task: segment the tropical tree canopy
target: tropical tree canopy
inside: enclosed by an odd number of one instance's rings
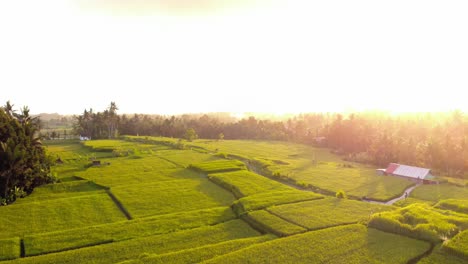
[[[18,198],[32,192],[35,187],[52,181],[50,174],[50,162],[40,140],[37,136],[39,127],[39,119],[30,116],[28,107],[24,107],[19,114],[14,111],[11,104],[8,101],[5,106],[0,108],[0,204],[3,205],[14,202]]]

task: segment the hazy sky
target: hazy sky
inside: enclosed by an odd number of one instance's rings
[[[102,111],[113,100],[120,108],[120,113],[171,113],[224,111],[237,112],[294,112],[360,110],[377,108],[396,111],[437,111],[458,108],[468,112],[468,1],[395,0],[389,1],[283,0],[74,0],[1,0],[0,5],[0,105],[10,100],[17,106],[28,105],[33,113],[46,112],[77,114],[89,107]]]

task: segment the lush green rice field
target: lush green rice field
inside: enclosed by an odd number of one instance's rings
[[[209,174],[209,179],[230,191],[238,198],[261,193],[263,192],[292,190],[292,188],[285,185],[269,179],[252,172],[245,170],[236,171],[221,173]]]
[[[20,238],[16,237],[17,238],[4,239],[0,239],[0,261],[18,258],[20,257]]]
[[[459,230],[464,230],[468,228],[468,217],[464,214],[459,214],[451,211],[436,209],[425,204],[413,204],[406,207],[391,211],[383,212],[372,215],[369,226],[374,227],[389,232],[396,233],[419,239],[426,240],[434,243],[438,243],[457,234]]]
[[[223,140],[219,141],[197,140],[190,142],[167,138],[139,137],[125,137],[129,140],[94,140],[81,143],[74,141],[47,141],[49,152],[64,161],[52,168],[62,182],[36,188],[32,195],[6,207],[0,207],[0,260],[4,263],[197,263],[206,261],[213,263],[408,263],[429,249],[429,243],[408,237],[424,239],[433,231],[438,241],[425,239],[436,243],[443,237],[449,239],[442,248],[438,248],[421,263],[450,263],[466,257],[466,231],[455,235],[468,226],[465,189],[451,185],[421,186],[404,202],[411,203],[422,202],[434,204],[441,199],[458,199],[441,201],[436,207],[418,205],[414,207],[400,208],[332,197],[307,191],[301,191],[282,183],[295,184],[320,190],[332,195],[338,190],[343,190],[352,198],[366,197],[383,200],[399,195],[410,182],[398,178],[376,176],[373,167],[345,162],[325,149],[317,149],[303,145],[284,142],[235,141]],[[391,234],[354,223],[367,223],[370,219],[377,228],[404,235]],[[93,160],[101,160],[101,166],[90,166]],[[268,178],[245,169],[268,174]],[[396,227],[402,232],[396,231],[385,226]]]
[[[16,259],[10,263],[59,263],[63,264],[72,263],[115,263],[121,261],[134,259],[143,254],[162,254],[170,252],[199,247],[223,242],[236,239],[254,237],[261,235],[251,228],[244,222],[239,219],[224,223],[213,226],[206,226],[167,234],[144,237],[79,249],[27,258]]]
[[[422,200],[430,201],[434,202],[434,203],[444,199],[459,199],[468,200],[468,188],[458,186],[450,184],[438,184],[436,185],[423,185],[416,188],[410,195],[411,197]]]
[[[392,209],[392,207],[383,205],[373,204],[357,201],[344,199],[330,198],[325,198],[325,199],[275,206],[266,209],[271,213],[289,221],[290,222],[306,228],[312,230],[339,225],[355,223],[362,221],[367,221],[370,217],[372,213],[379,212]]]
[[[443,209],[450,210],[461,213],[468,214],[468,200],[452,199],[445,199],[447,200],[442,200],[434,206],[437,208]]]
[[[241,170],[246,169],[245,165],[241,161],[235,160],[231,160],[221,159],[223,160],[218,160],[191,164],[190,167],[191,168],[198,171],[209,174],[210,173],[217,173],[224,172]]]
[[[430,255],[422,259],[417,263],[422,264],[466,264],[467,260],[460,257],[459,257],[451,252],[447,252],[441,245],[437,245],[433,251]]]
[[[411,186],[413,183],[407,180],[399,178],[376,176],[375,167],[371,167],[356,163],[345,162],[338,156],[331,153],[326,149],[315,148],[304,145],[285,142],[267,141],[232,140],[215,141],[207,140],[197,140],[189,144],[191,144],[202,147],[210,150],[242,157],[246,159],[261,161],[260,162],[271,174],[280,175],[291,179],[298,184],[303,185],[308,185],[335,193],[339,190],[343,190],[349,195],[357,197],[366,197],[384,201],[401,195],[407,187]]]
[[[48,232],[100,224],[124,220],[126,219],[124,215],[114,203],[108,195],[104,193],[92,194],[94,195],[72,197],[39,202],[34,202],[0,207],[0,215],[2,219],[2,227],[0,230],[0,238],[5,238],[19,236],[23,236],[36,233]]]
[[[106,188],[102,186],[98,185],[91,181],[78,180],[74,181],[46,185],[36,188],[32,194],[23,199],[18,199],[15,203],[15,205],[24,203],[44,201],[53,199],[66,198],[78,196],[83,196],[90,195],[98,193],[104,193]]]
[[[428,250],[430,246],[428,243],[392,234],[386,233],[373,229],[368,229],[362,225],[350,225],[348,226],[338,227],[305,233],[275,240],[256,245],[222,256],[215,258],[203,263],[316,263],[407,263],[410,259],[414,258]]]
[[[231,240],[229,241],[195,248],[182,250],[165,254],[144,256],[137,260],[121,262],[126,264],[149,263],[158,263],[162,264],[169,263],[174,264],[197,263],[244,248],[256,244],[271,240],[277,237],[270,235],[265,235],[263,236]]]
[[[249,212],[245,217],[248,222],[262,230],[266,232],[272,233],[279,236],[287,236],[295,234],[302,233],[307,231],[307,229],[294,224],[283,219],[265,210],[261,210],[257,211]]]
[[[219,207],[216,208],[170,214],[140,218],[128,221],[123,221],[107,224],[47,233],[25,236],[24,240],[25,248],[25,252],[27,256],[63,251],[78,248],[106,243],[112,240],[112,242],[153,235],[169,233],[181,230],[216,224],[231,220],[236,217],[228,207]]]
[[[211,182],[208,179],[199,177],[198,179],[190,179],[155,182],[149,182],[144,184],[140,184],[114,187],[111,190],[133,217],[141,217],[153,215],[159,215],[184,211],[202,209],[213,207],[226,206],[230,205],[234,200],[233,195],[222,188]]]
[[[294,190],[279,191],[265,192],[244,197],[234,202],[233,207],[237,214],[241,214],[249,211],[263,209],[275,205],[294,203],[305,201],[320,199],[324,197],[324,196],[311,192],[301,191],[292,189]]]
[[[447,241],[443,245],[444,249],[449,253],[452,253],[468,261],[468,230],[464,230],[466,231],[461,232],[451,239]]]

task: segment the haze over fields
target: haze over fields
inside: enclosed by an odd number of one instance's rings
[[[413,111],[445,111],[457,108],[467,112],[467,105],[463,94],[468,86],[466,75],[468,71],[468,35],[463,33],[468,22],[466,1],[316,1],[278,0],[234,1],[230,0],[160,1],[18,0],[0,2],[0,71],[1,103],[10,100],[18,107],[26,104],[36,113],[61,111],[61,114],[79,114],[86,108],[103,109],[110,100],[119,102],[121,113],[151,113],[174,114],[190,112],[269,112],[273,113],[381,109],[398,112]]]

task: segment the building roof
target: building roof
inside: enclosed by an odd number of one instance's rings
[[[390,163],[386,170],[386,173],[390,174],[394,173],[394,171],[398,168],[399,164],[394,163]]]
[[[390,163],[386,170],[386,173],[395,175],[408,177],[418,179],[429,179],[433,178],[431,174],[430,173],[430,169],[411,166],[398,164],[394,163]]]

